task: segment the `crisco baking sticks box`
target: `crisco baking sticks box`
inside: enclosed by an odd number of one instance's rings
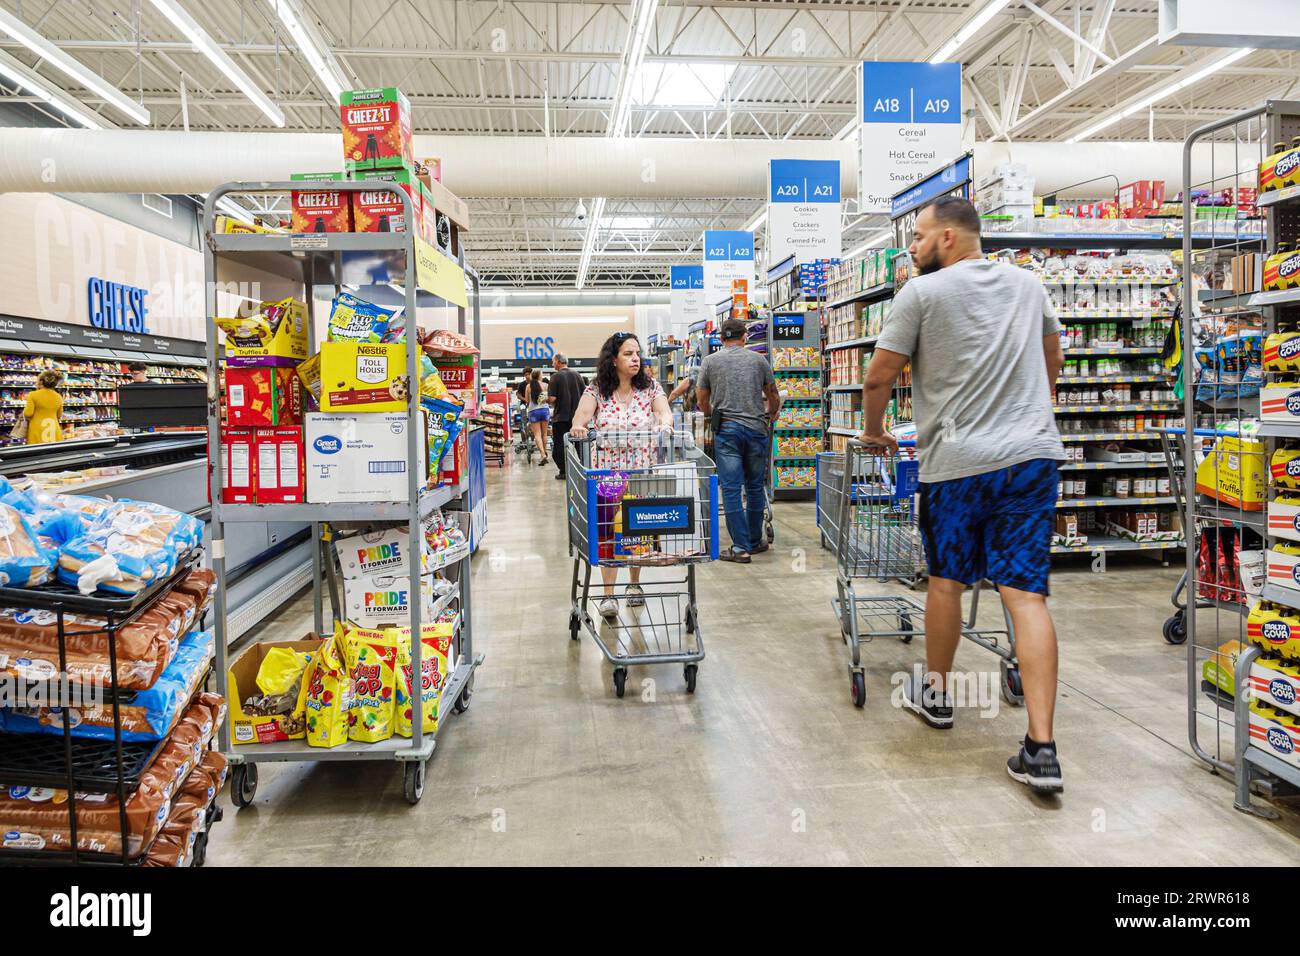
[[[418,232],[423,214],[420,183],[407,168],[373,171],[358,171],[353,179],[377,180],[400,187],[411,200],[411,223],[407,223],[405,206],[391,190],[360,190],[352,193],[352,216],[355,232]]]
[[[293,233],[314,233],[349,232],[352,228],[351,203],[348,192],[333,189],[315,190],[291,190],[292,229]],[[291,181],[327,182],[344,180],[344,173],[296,173],[291,175]]]
[[[1300,659],[1300,614],[1290,609],[1267,602],[1262,602],[1250,611],[1247,620],[1247,639],[1267,652],[1291,660]]]
[[[1249,730],[1250,744],[1265,751],[1295,767],[1300,768],[1300,718],[1279,710],[1259,701],[1251,701],[1249,707]]]
[[[344,169],[349,172],[360,172],[372,169],[402,167],[413,168],[411,110],[406,96],[396,88],[343,91],[340,95],[340,114],[344,152]]]
[[[1256,700],[1295,716],[1300,716],[1300,666],[1261,656],[1252,662],[1249,675],[1250,690]]]
[[[1262,288],[1265,292],[1286,290],[1300,287],[1300,250],[1283,250],[1267,257],[1264,264]]]
[[[345,412],[401,412],[407,410],[410,394],[406,345],[402,343],[365,343],[340,341],[322,343],[320,355],[320,374],[322,386],[320,401],[322,411]]]
[[[1289,149],[1283,144],[1276,144],[1274,153],[1266,158],[1259,166],[1258,189],[1260,195],[1292,186],[1300,185],[1300,138],[1296,138]]]

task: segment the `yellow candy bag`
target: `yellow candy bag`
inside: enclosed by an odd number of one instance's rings
[[[267,652],[258,670],[255,682],[265,696],[275,696],[288,693],[300,679],[310,659],[310,654],[295,651],[290,648],[274,647]]]
[[[307,740],[309,745],[328,748],[340,745],[347,740],[347,721],[351,705],[351,685],[345,664],[345,633],[341,625],[336,623],[334,636],[325,641],[308,666],[303,682],[303,703],[307,724]]]
[[[432,733],[438,729],[438,706],[442,687],[448,676],[448,665],[453,636],[451,623],[422,625],[421,643],[422,647],[420,694],[423,733]],[[412,674],[411,628],[394,628],[389,631],[395,635],[398,648],[398,675],[395,713],[396,733],[404,737],[413,737]]]
[[[349,633],[347,647],[348,674],[352,683],[351,707],[347,720],[347,739],[362,742],[376,742],[392,737],[398,644],[396,637],[391,632],[362,629],[354,629]]]

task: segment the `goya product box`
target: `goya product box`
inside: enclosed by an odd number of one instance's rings
[[[253,367],[249,368],[227,368],[225,374],[227,420],[231,425],[246,427],[288,425],[301,425],[303,412],[303,388],[294,368],[280,367]]]
[[[1250,611],[1247,620],[1247,637],[1250,642],[1262,648],[1265,652],[1278,655],[1289,660],[1300,660],[1300,615],[1291,609],[1267,602],[1262,602]]]
[[[1268,335],[1264,341],[1262,357],[1263,369],[1269,371],[1300,371],[1300,332],[1278,332]]]
[[[1292,766],[1300,769],[1300,718],[1261,702],[1252,700],[1249,706],[1249,730],[1250,744],[1272,754]]]
[[[1300,716],[1300,666],[1266,657],[1261,657],[1252,662],[1249,676],[1250,688],[1255,699],[1270,706],[1295,716]]]
[[[359,190],[352,193],[352,214],[354,229],[358,232],[419,232],[423,212],[420,185],[407,168],[359,173],[356,178],[391,183],[406,192],[411,201],[411,222],[407,223],[405,207],[400,198],[390,190]]]
[[[254,430],[250,428],[226,428],[221,431],[223,446],[222,501],[228,503],[255,503],[256,459],[254,452]]]
[[[228,707],[232,742],[237,745],[266,743],[305,738],[306,724],[303,700],[306,691],[300,690],[297,703],[289,713],[274,713],[262,714],[244,710],[244,702],[261,696],[256,681],[259,670],[270,651],[277,648],[313,655],[318,652],[323,642],[313,635],[308,635],[304,640],[296,641],[254,643],[236,658],[228,668]]]
[[[407,372],[407,351],[405,343],[367,343],[341,341],[323,343],[320,351],[321,411],[405,412],[410,398],[409,376]]]
[[[307,317],[305,304],[290,297],[278,302],[262,302],[257,315],[228,318],[217,318],[215,322],[225,334],[226,368],[256,366],[296,366],[307,358]]]
[[[1288,448],[1279,448],[1273,453],[1270,463],[1270,475],[1273,486],[1286,489],[1300,490],[1300,449]]]
[[[336,414],[319,412],[306,414],[305,435],[307,476],[307,500],[312,503],[405,501],[408,497],[409,462],[406,413],[360,414]],[[418,455],[419,482],[422,486],[427,476],[422,446]]]
[[[1300,422],[1300,381],[1292,380],[1277,380],[1264,384],[1260,391],[1260,420],[1270,422]]]
[[[256,457],[256,504],[301,503],[305,501],[305,460],[302,428],[297,425],[255,429],[254,446]]]
[[[343,141],[345,170],[352,173],[373,169],[401,167],[413,168],[411,111],[408,99],[398,88],[386,87],[374,89],[343,91],[340,95],[340,117]]]
[[[1269,155],[1259,167],[1258,180],[1258,190],[1260,194],[1300,185],[1300,137],[1293,141],[1291,149],[1283,143],[1275,144],[1273,154]]]
[[[1284,248],[1267,257],[1264,264],[1262,287],[1264,292],[1289,290],[1300,287],[1300,250],[1290,250]]]
[[[1296,599],[1300,602],[1300,545],[1281,543],[1274,546],[1265,553],[1266,567],[1266,580],[1270,584],[1294,591]]]
[[[335,189],[291,190],[292,231],[296,233],[314,233],[347,232],[352,230],[351,202],[347,192]],[[298,173],[290,175],[292,181],[330,182],[344,180],[343,172],[326,173]]]

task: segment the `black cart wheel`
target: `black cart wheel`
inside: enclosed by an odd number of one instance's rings
[[[196,868],[204,865],[206,858],[207,841],[208,837],[206,832],[198,834],[195,840],[191,862],[191,866]]]
[[[578,640],[581,624],[581,620],[577,612],[571,612],[569,620],[569,627],[571,640]]]
[[[774,525],[773,525],[772,521],[768,520],[765,525],[765,532],[766,540],[769,545],[774,543],[775,539]]]
[[[1185,642],[1187,637],[1184,611],[1180,610],[1164,622],[1163,631],[1163,636],[1166,642],[1173,645],[1181,645]]]
[[[419,803],[422,796],[425,782],[425,762],[420,760],[406,762],[404,774],[404,794],[408,803],[413,806]]]
[[[627,672],[624,668],[615,668],[613,672],[613,680],[615,692],[618,698],[623,698],[625,693],[625,688]]]
[[[696,687],[698,669],[698,665],[694,663],[687,663],[684,668],[684,674],[687,692],[691,694],[695,693]]]
[[[860,708],[864,706],[866,700],[865,681],[863,672],[853,672],[851,676],[851,698],[855,707]]]
[[[684,625],[686,633],[695,633],[696,625],[694,610],[688,608],[685,615]]]
[[[233,769],[231,775],[231,799],[237,808],[243,808],[249,806],[254,800],[258,782],[257,764],[236,764]]]
[[[914,633],[913,624],[909,614],[905,613],[900,613],[899,618],[899,630],[906,633],[901,635],[901,641],[905,644],[909,644],[913,641]]]
[[[473,684],[474,678],[472,673],[457,698],[453,705],[453,710],[458,714],[463,714],[469,707],[473,692]]]
[[[1012,666],[1004,661],[1001,665],[1001,692],[1004,699],[1013,706],[1021,706],[1024,701],[1023,687],[1018,667]]]

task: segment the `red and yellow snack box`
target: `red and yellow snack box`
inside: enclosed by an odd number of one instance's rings
[[[1268,335],[1264,341],[1263,354],[1263,368],[1267,371],[1300,371],[1300,332],[1276,332]]]
[[[390,183],[401,188],[411,200],[411,222],[407,224],[405,208],[399,197],[390,190],[360,190],[352,193],[353,226],[356,232],[396,232],[419,231],[422,214],[420,183],[412,175],[408,168],[373,171],[358,171],[356,178]]]
[[[285,503],[301,503],[305,501],[305,453],[302,426],[291,425],[254,429],[254,449],[256,457],[256,504]]]
[[[232,741],[235,745],[265,743],[304,738],[306,734],[306,722],[303,708],[306,686],[305,674],[297,705],[290,714],[258,714],[245,711],[244,704],[257,698],[259,693],[256,678],[263,661],[273,648],[283,648],[302,653],[316,654],[324,642],[314,635],[309,635],[301,641],[252,643],[228,668],[229,712]]]
[[[379,88],[375,89],[343,91],[340,96],[340,114],[344,151],[344,167],[349,173],[382,168],[413,167],[411,111],[408,99],[398,88]]]
[[[328,412],[401,412],[407,410],[410,394],[406,346],[402,343],[364,343],[340,341],[322,343],[320,355],[321,409]]]
[[[389,631],[354,629],[348,632],[347,647],[348,675],[352,682],[351,708],[348,714],[348,739],[361,742],[375,742],[391,738],[394,732],[394,720],[398,642],[396,636]]]
[[[1283,143],[1275,144],[1273,154],[1269,155],[1259,167],[1258,182],[1258,193],[1263,194],[1293,186],[1300,185],[1300,136],[1293,141],[1290,149]]]
[[[249,316],[219,317],[214,320],[225,335],[226,361],[227,368],[258,366],[296,366],[307,358],[306,305],[290,297],[277,302],[263,301],[257,314]]]
[[[297,233],[349,232],[352,228],[350,199],[348,193],[335,189],[291,190],[292,232]],[[296,173],[291,176],[292,181],[330,182],[344,180],[344,174],[340,172],[325,173]]]
[[[1263,269],[1262,288],[1265,292],[1286,290],[1300,287],[1300,250],[1283,249],[1267,257]]]
[[[224,428],[221,433],[223,449],[222,500],[227,503],[255,503],[256,466],[256,457],[253,450],[254,442],[254,430],[250,428]]]
[[[303,387],[294,369],[279,367],[251,367],[247,368],[227,368],[225,375],[227,418],[230,425],[248,427],[302,424],[303,416]]]

